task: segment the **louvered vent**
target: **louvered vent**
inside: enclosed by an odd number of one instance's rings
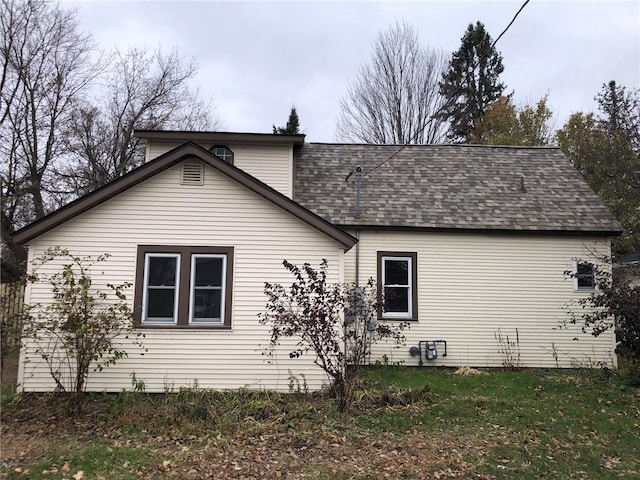
[[[186,185],[203,185],[204,181],[204,165],[200,163],[182,163],[181,184]]]

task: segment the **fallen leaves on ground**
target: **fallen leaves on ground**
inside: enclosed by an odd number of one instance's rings
[[[423,478],[427,470],[435,478],[460,478],[476,468],[463,460],[467,454],[482,455],[487,448],[486,442],[453,436],[443,439],[418,429],[399,434],[388,432],[351,432],[341,428],[280,429],[274,433],[254,428],[230,437],[212,433],[204,435],[142,435],[126,438],[121,432],[97,425],[95,430],[84,437],[80,432],[67,432],[60,436],[55,435],[55,429],[40,429],[36,436],[22,423],[3,424],[2,466],[17,465],[15,472],[25,473],[28,465],[48,450],[63,447],[79,449],[92,442],[106,442],[111,449],[130,448],[142,448],[156,461],[144,466],[132,464],[122,466],[140,478],[206,478],[246,480],[268,478],[282,479],[363,478]],[[67,461],[49,468],[49,473],[60,471],[64,477],[79,480],[96,476],[99,472],[76,471]]]

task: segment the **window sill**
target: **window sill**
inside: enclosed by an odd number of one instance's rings
[[[231,330],[231,325],[176,325],[148,324],[141,324],[139,323],[135,325],[135,329],[148,330]]]
[[[376,319],[379,321],[391,321],[391,322],[395,321],[408,322],[417,322],[419,318],[409,317],[382,317],[380,316]]]

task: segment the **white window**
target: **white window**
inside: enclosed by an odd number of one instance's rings
[[[595,269],[595,264],[591,262],[582,260],[574,261],[574,286],[576,290],[592,290],[596,288]]]
[[[416,290],[416,253],[402,254],[379,252],[379,276],[382,298],[384,305],[381,316],[384,319],[400,319],[417,320],[416,307],[417,303]]]
[[[231,329],[231,320],[233,262],[234,249],[230,247],[212,246],[175,246],[141,245],[138,248],[134,311],[134,318],[137,325],[158,328],[204,328]]]
[[[180,258],[179,254],[147,253],[145,257],[144,292],[142,307],[142,323],[174,324],[177,322]]]
[[[220,158],[226,162],[232,164],[234,163],[234,155],[231,149],[226,146],[213,146],[210,150],[214,155]]]
[[[191,271],[190,306],[189,321],[194,324],[223,323],[225,306],[225,297],[224,292],[226,269],[226,255],[194,254],[191,258]]]

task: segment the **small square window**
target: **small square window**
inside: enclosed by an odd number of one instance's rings
[[[578,290],[591,290],[595,289],[596,285],[595,276],[595,264],[591,262],[585,261],[577,261],[575,265],[575,288]]]

